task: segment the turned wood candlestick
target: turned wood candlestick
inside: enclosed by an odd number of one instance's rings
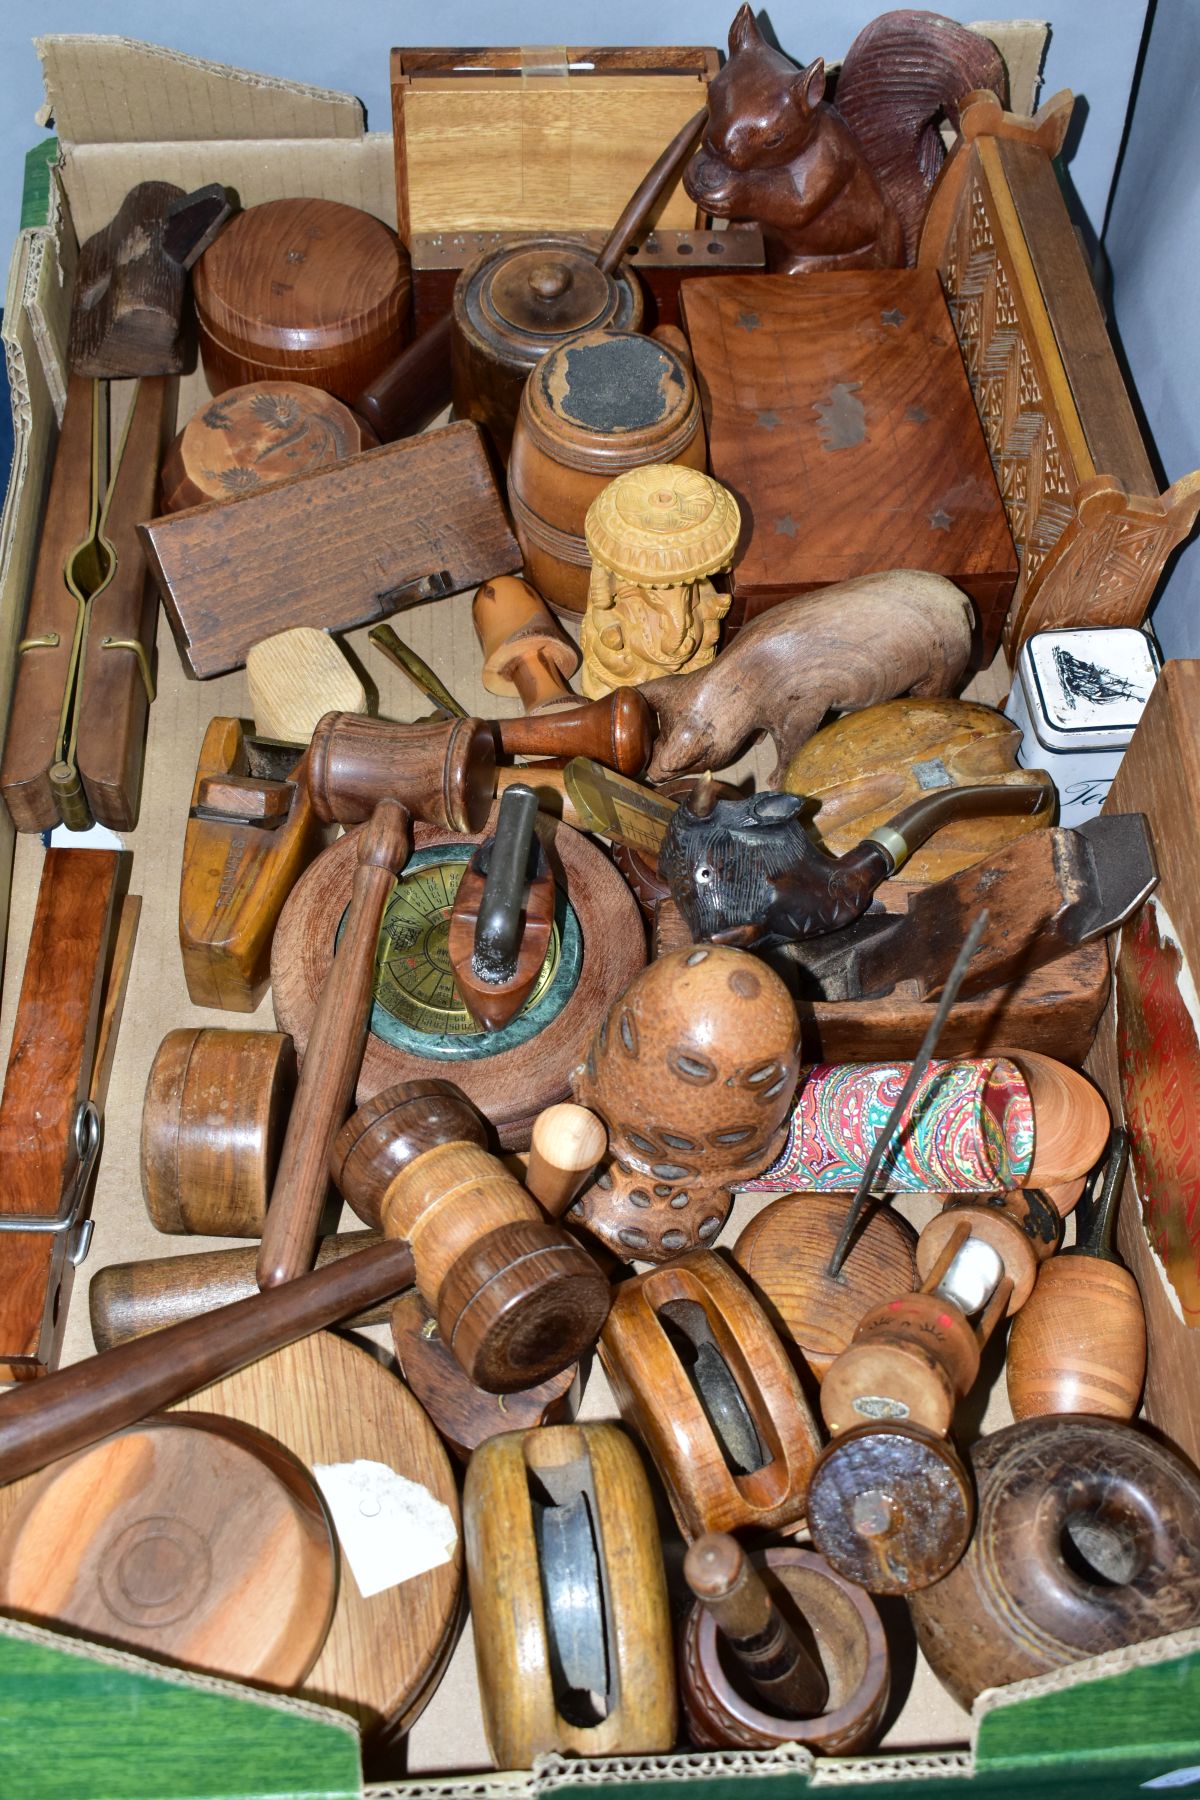
[[[407,810],[394,799],[379,800],[368,823],[358,833],[350,904],[341,940],[322,990],[304,1058],[263,1230],[258,1265],[259,1286],[272,1287],[292,1279],[311,1266],[320,1219],[328,1188],[327,1163],[330,1145],[352,1102],[368,1034],[376,949],[382,917],[396,875],[403,867],[411,851],[411,822]]]
[[[360,1107],[336,1138],[329,1162],[337,1186],[365,1222],[412,1244],[419,1290],[437,1318],[440,1334],[472,1381],[490,1392],[503,1393],[529,1388],[575,1363],[596,1339],[610,1305],[609,1285],[593,1261],[560,1227],[549,1222],[520,1183],[485,1148],[486,1130],[482,1120],[455,1086],[439,1079],[399,1083]]]
[[[1052,1414],[1088,1413],[1128,1420],[1136,1413],[1146,1368],[1146,1321],[1137,1281],[1118,1259],[1113,1248],[1117,1210],[1128,1164],[1129,1140],[1123,1128],[1114,1133],[1107,1167],[1094,1202],[1080,1206],[1075,1245],[1041,1269],[1032,1295],[1014,1324],[1008,1347],[1006,1371],[1009,1399],[1016,1419]]]
[[[317,818],[347,826],[364,821],[383,796],[399,799],[418,820],[466,833],[481,831],[490,810],[495,780],[495,743],[489,726],[478,719],[454,719],[406,725],[350,713],[329,713],[318,722],[307,758],[307,782]]]
[[[793,1688],[798,1704],[793,1706],[749,1678],[739,1679],[741,1655],[710,1600],[695,1604],[686,1617],[680,1639],[679,1669],[681,1690],[690,1741],[700,1747],[767,1749],[795,1741],[828,1754],[846,1754],[870,1746],[879,1731],[888,1697],[890,1676],[887,1643],[878,1611],[862,1588],[841,1577],[820,1555],[789,1546],[771,1548],[741,1563],[766,1603],[767,1632],[784,1629],[818,1679],[823,1697],[810,1708]],[[819,1658],[810,1657],[789,1623],[789,1614],[814,1642]],[[701,1544],[722,1543],[742,1554],[732,1539],[705,1537],[690,1549],[684,1570]]]
[[[472,605],[473,624],[485,658],[481,681],[489,693],[506,697],[519,697],[526,714],[580,704],[568,682],[580,665],[580,654],[531,585],[518,577],[499,577],[480,586]]]

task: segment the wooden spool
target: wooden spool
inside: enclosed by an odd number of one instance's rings
[[[157,1051],[148,1079],[142,1117],[140,1161],[143,1197],[152,1222],[160,1232],[255,1237],[261,1234],[296,1079],[296,1062],[290,1038],[285,1033],[182,1027],[167,1034]]]
[[[338,1553],[319,1494],[308,1470],[266,1435],[215,1419],[184,1423],[156,1418],[56,1464],[28,1482],[0,1537],[0,1608],[221,1676],[288,1689],[301,1685],[317,1659],[332,1618],[338,1585]]]
[[[700,1249],[617,1286],[598,1352],[623,1419],[642,1438],[655,1462],[680,1529],[689,1540],[705,1532],[795,1527],[804,1517],[809,1478],[818,1449],[818,1433],[786,1351],[750,1290],[714,1252]]]
[[[583,531],[589,506],[614,477],[645,464],[682,464],[703,471],[706,457],[699,397],[689,368],[670,346],[632,331],[590,330],[547,354],[532,371],[522,393],[509,466],[508,496],[527,579],[553,607],[578,615],[586,609],[591,559]]]
[[[698,1747],[768,1749],[784,1743],[798,1743],[827,1754],[851,1754],[872,1744],[880,1728],[889,1693],[890,1672],[887,1642],[877,1609],[862,1588],[842,1577],[818,1554],[789,1546],[770,1548],[752,1558],[776,1597],[804,1622],[828,1681],[829,1695],[823,1710],[814,1718],[773,1713],[751,1697],[722,1641],[716,1619],[701,1603],[692,1604],[680,1638],[680,1683],[689,1739]]]
[[[505,1148],[527,1147],[534,1119],[546,1106],[570,1098],[569,1075],[584,1057],[595,1018],[611,1006],[644,964],[645,942],[637,907],[627,887],[598,848],[566,825],[546,820],[543,840],[557,882],[577,920],[582,959],[574,988],[566,994],[567,975],[555,991],[553,974],[547,976],[545,1012],[526,1024],[540,999],[537,985],[528,1008],[508,1029],[514,1035],[475,1033],[468,1013],[455,1004],[443,946],[459,872],[486,831],[474,838],[416,824],[414,857],[385,916],[376,981],[376,1006],[357,1091],[359,1104],[400,1081],[449,1076],[494,1125]],[[350,831],[300,879],[287,902],[275,934],[272,957],[272,989],[277,1021],[292,1035],[302,1060],[341,917],[349,900],[356,834]],[[416,987],[400,958],[417,961]],[[468,1049],[482,1054],[461,1055],[467,1036],[477,1039]],[[396,984],[396,969],[411,985],[403,990]]]
[[[941,1581],[961,1558],[970,1539],[974,1516],[974,1499],[969,1475],[950,1442],[918,1427],[882,1421],[846,1431],[827,1446],[814,1467],[808,1494],[808,1527],[815,1547],[839,1573],[873,1593],[908,1593]]]
[[[195,412],[166,452],[160,476],[161,509],[165,513],[250,492],[268,483],[314,470],[377,445],[375,434],[347,406],[319,388],[294,381],[262,381],[230,389]]]
[[[520,699],[525,713],[535,713],[550,708],[578,705],[578,697],[568,685],[580,663],[580,652],[572,640],[568,638],[528,581],[506,575],[483,584],[476,593],[472,607],[473,624],[485,659],[481,679],[489,694]]]
[[[599,1423],[550,1427],[492,1438],[472,1456],[464,1489],[463,1514],[477,1668],[487,1740],[499,1769],[529,1768],[536,1756],[553,1751],[586,1756],[651,1754],[671,1749],[675,1740],[676,1702],[667,1593],[651,1490],[635,1447],[616,1426]],[[579,1692],[580,1672],[589,1684]]]
[[[1057,1417],[1023,1421],[981,1440],[969,1454],[978,1495],[978,1519],[971,1547],[956,1570],[909,1602],[921,1647],[939,1680],[966,1709],[984,1689],[1045,1674],[1087,1657],[1197,1626],[1200,1617],[1200,1478],[1179,1453],[1115,1419]]]
[[[795,1343],[812,1373],[820,1379],[850,1342],[860,1320],[870,1309],[917,1287],[916,1236],[906,1220],[885,1205],[873,1210],[856,1237],[836,1279],[827,1270],[844,1222],[846,1207],[842,1196],[798,1192],[770,1202],[746,1225],[733,1248],[732,1257],[784,1337]]]
[[[388,366],[408,337],[411,283],[408,254],[390,228],[363,210],[325,199],[299,198],[268,201],[239,214],[198,262],[193,281],[203,367],[214,394],[251,382],[288,380],[321,388],[348,403]]]

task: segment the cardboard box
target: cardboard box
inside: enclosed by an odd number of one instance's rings
[[[58,38],[40,41],[61,151],[43,220],[23,231],[11,267],[4,332],[13,379],[16,455],[0,533],[0,692],[8,692],[61,407],[69,286],[78,242],[106,222],[132,184],[153,174],[189,188],[214,179],[236,188],[244,205],[285,194],[314,193],[353,203],[395,223],[391,137],[363,132],[361,110],[350,98],[209,64],[117,38]],[[697,1796],[794,1794],[803,1786],[909,1793],[934,1782],[937,1792],[1118,1795],[1200,1763],[1200,1631],[1160,1640],[983,1698],[970,1721],[920,1665],[879,1755],[818,1763],[805,1751],[684,1755],[580,1765],[547,1758],[533,1774],[461,1774],[486,1769],[469,1624],[442,1685],[406,1743],[406,1779],[376,1795],[539,1795],[579,1788],[690,1785]],[[352,1792],[342,1758],[338,1775],[318,1755],[315,1708],[160,1671],[123,1654],[92,1658],[19,1625],[0,1632],[1,1790],[14,1793],[267,1793],[259,1762],[214,1754],[227,1729],[295,1746],[291,1732],[308,1734],[302,1756],[275,1762],[271,1793]],[[127,842],[133,854],[132,889],[144,896],[141,930],[110,1089],[105,1143],[94,1200],[95,1241],[86,1275],[108,1262],[211,1246],[156,1234],[139,1199],[138,1142],[142,1096],[150,1062],[164,1032],[179,1025],[273,1025],[269,998],[252,1021],[192,1007],[186,994],[176,938],[176,901],[185,814],[202,733],[212,714],[249,714],[244,672],[203,683],[185,681],[165,620],[161,621],[142,818]],[[403,615],[401,631],[465,705],[489,712],[466,595]],[[0,1042],[6,1051],[43,854],[39,840],[6,836],[0,862],[13,873]],[[348,642],[378,690],[379,712],[401,720],[419,716],[428,703],[355,632]],[[192,1758],[175,1754],[179,1696],[191,1693],[206,1722]],[[92,1351],[82,1281],[67,1326],[65,1357],[72,1361]],[[42,1681],[38,1705],[9,1709],[10,1673],[26,1682]],[[602,1375],[593,1370],[582,1416],[612,1415]],[[83,1706],[82,1663],[100,1661],[104,1703]],[[1027,35],[1005,37],[1026,60],[1025,87],[1014,78],[1014,105],[1033,105]],[[205,392],[198,374],[183,383],[179,417],[187,418]],[[998,701],[1007,679],[993,674],[974,685],[977,697]],[[755,1204],[744,1196],[722,1238],[730,1243]],[[986,1429],[1006,1422],[1002,1383],[983,1421]],[[326,1727],[344,1747],[345,1720]],[[155,1732],[129,1721],[163,1718]],[[897,1686],[910,1681],[898,1656]]]

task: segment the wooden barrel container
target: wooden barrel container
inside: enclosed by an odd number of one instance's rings
[[[523,390],[529,373],[544,355],[580,333],[603,329],[638,330],[643,318],[643,292],[635,274],[622,262],[611,275],[597,268],[594,251],[579,239],[559,234],[487,251],[463,269],[453,290],[452,389],[455,416],[484,425],[502,458],[507,459]]]
[[[588,331],[545,355],[531,373],[521,397],[508,472],[508,495],[526,578],[554,608],[580,615],[586,610],[590,561],[583,530],[588,507],[609,482],[627,470],[653,463],[680,463],[703,470],[707,460],[699,399],[690,369],[669,345],[634,331]]]
[[[289,380],[321,388],[348,403],[390,364],[411,335],[411,277],[408,255],[395,233],[380,220],[358,208],[319,198],[280,199],[247,209],[231,222],[199,261],[193,276],[203,368],[213,393],[260,380]]]

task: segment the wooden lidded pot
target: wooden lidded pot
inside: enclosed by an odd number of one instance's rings
[[[319,387],[352,405],[355,396],[390,364],[411,333],[411,279],[408,255],[396,234],[380,220],[358,208],[325,199],[301,198],[269,201],[238,214],[200,259],[193,276],[201,356],[212,392],[260,380],[290,380]]]
[[[549,352],[531,373],[521,398],[508,472],[508,496],[527,579],[553,607],[579,615],[586,610],[591,559],[583,532],[591,501],[617,476],[648,464],[680,464],[704,470],[706,450],[699,399],[691,370],[669,344],[631,331],[592,330]]]
[[[501,456],[507,460],[522,393],[529,373],[544,355],[581,333],[608,328],[634,331],[641,325],[644,308],[643,293],[635,273],[623,262],[610,274],[599,268],[594,251],[581,241],[564,235],[545,237],[487,251],[461,271],[453,294],[452,391],[455,417],[475,420],[488,430]]]

